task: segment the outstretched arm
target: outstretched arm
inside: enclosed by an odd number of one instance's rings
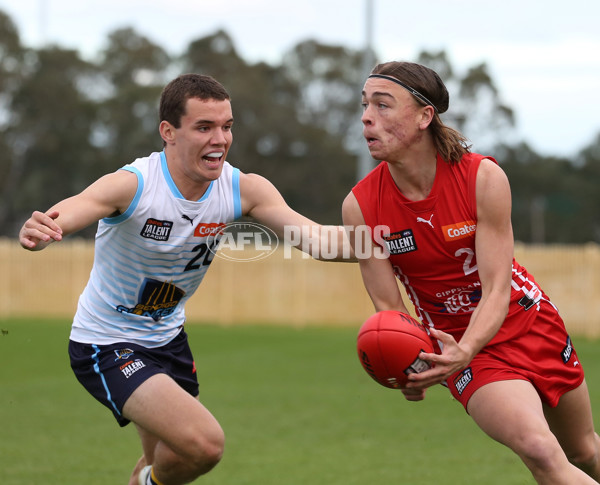
[[[103,176],[79,194],[60,201],[44,213],[36,210],[32,215],[23,225],[19,234],[19,240],[22,247],[29,250],[35,251],[43,249],[53,242],[62,240],[64,236],[74,233],[96,222],[100,219],[124,212],[133,198],[137,189],[137,176],[129,171],[121,170],[114,173]]]
[[[274,185],[265,178],[255,174],[242,174],[240,178],[240,185],[242,204],[242,213],[252,217],[272,230],[287,243],[311,255],[316,259],[332,261],[353,261],[352,251],[347,240],[346,232],[342,226],[321,225],[309,219],[290,208]]]

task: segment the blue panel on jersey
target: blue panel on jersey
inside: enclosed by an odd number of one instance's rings
[[[160,152],[161,160],[161,165],[163,174],[168,185],[173,195],[177,198],[181,199],[185,199],[176,185],[169,171],[166,158],[164,151]],[[214,181],[212,181],[204,194],[197,202],[200,202],[206,199],[209,195],[213,187]]]
[[[240,182],[240,170],[234,167],[232,174],[233,199],[234,203],[234,219],[239,219],[242,215],[241,201]]]
[[[120,169],[134,173],[137,176],[138,182],[136,193],[129,206],[124,213],[114,217],[108,217],[103,219],[104,222],[112,225],[117,224],[129,218],[136,208],[140,200],[144,185],[143,177],[141,173],[137,168],[129,166],[125,166]]]

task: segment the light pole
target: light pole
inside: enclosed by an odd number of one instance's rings
[[[362,60],[362,78],[361,82],[366,79],[375,62],[372,45],[373,29],[374,0],[365,0],[365,43]],[[358,156],[357,181],[362,179],[370,172],[373,167],[373,160],[365,143],[361,143]],[[362,89],[362,85],[359,87]]]
[[[48,43],[48,34],[47,30],[48,22],[48,0],[39,0],[39,19],[40,39],[39,39],[41,47],[45,47]]]

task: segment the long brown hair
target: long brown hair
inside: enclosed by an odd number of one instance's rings
[[[390,76],[400,81],[419,93],[430,102],[435,109],[434,117],[428,128],[431,132],[434,144],[440,156],[450,164],[458,163],[465,154],[470,152],[470,145],[467,139],[458,131],[444,124],[439,115],[447,111],[449,104],[449,95],[445,85],[437,73],[431,69],[419,64],[408,62],[392,61],[376,65],[370,74],[376,74]],[[416,97],[417,101],[423,102],[420,98]]]

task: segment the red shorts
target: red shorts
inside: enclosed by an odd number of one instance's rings
[[[561,396],[565,393],[576,388],[583,382],[584,373],[563,322],[554,307],[546,302],[542,302],[535,321],[527,333],[514,339],[494,345],[486,346],[472,361],[467,368],[452,375],[446,382],[454,398],[461,402],[466,410],[469,399],[477,389],[492,382],[520,379],[531,382],[544,402],[553,407],[557,405]]]

